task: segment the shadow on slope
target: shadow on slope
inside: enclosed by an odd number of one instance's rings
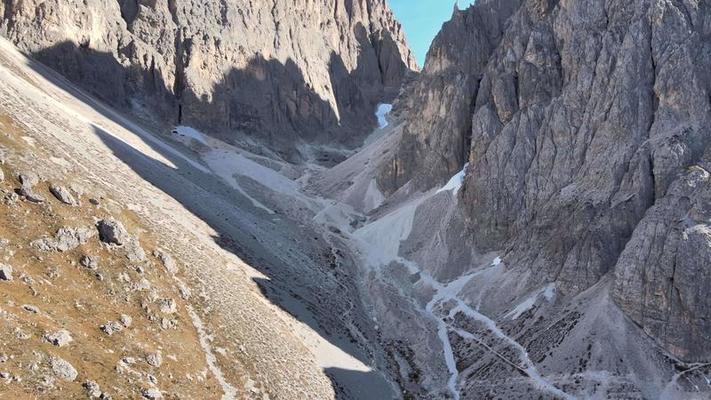
[[[244,195],[198,165],[189,154],[160,141],[160,138],[143,131],[134,124],[71,85],[44,66],[30,61],[30,67],[44,77],[93,108],[102,115],[141,137],[147,145],[170,162],[175,168],[150,157],[98,126],[94,126],[95,135],[126,165],[148,182],[173,198],[219,233],[214,239],[224,249],[231,252],[269,278],[255,280],[264,294],[270,301],[310,327],[331,345],[331,349],[358,360],[364,366],[370,365],[372,356],[367,346],[357,340],[346,326],[347,322],[362,328],[371,342],[376,343],[364,314],[353,316],[347,321],[342,319],[348,312],[345,299],[360,303],[359,294],[347,271],[336,272],[323,258],[324,252],[331,252],[318,233],[283,218],[278,214],[273,215],[254,207]],[[377,371],[363,371],[340,368],[324,368],[341,398],[384,399],[396,397],[386,379]],[[91,55],[90,60],[104,68],[107,79],[136,73],[122,69],[110,55],[60,46],[46,54],[58,54],[65,50],[69,52],[81,51]],[[295,246],[292,238],[308,238],[297,245],[297,249],[282,249],[279,245],[286,247]],[[128,90],[109,91],[110,96],[120,96]],[[243,72],[233,72],[233,76],[245,76]],[[122,99],[116,98],[110,102],[121,104]],[[131,106],[127,103],[123,103],[122,108]],[[150,141],[145,135],[155,136]]]
[[[337,291],[318,291],[322,287],[328,287],[339,284],[331,274],[327,265],[320,260],[311,258],[319,254],[319,246],[307,244],[303,253],[286,258],[275,250],[286,244],[287,238],[312,236],[316,233],[255,208],[247,212],[244,208],[252,207],[242,194],[226,185],[215,176],[197,170],[183,159],[156,146],[151,146],[176,166],[177,170],[147,156],[102,129],[95,127],[95,133],[115,155],[144,179],[175,199],[219,233],[214,239],[224,249],[233,253],[252,267],[266,275],[269,279],[255,279],[265,297],[294,317],[307,325],[337,349],[369,365],[367,354],[351,336],[328,313],[338,314],[340,306],[336,296],[353,296],[353,301],[360,301],[354,287],[350,285]],[[366,372],[336,368],[326,368],[327,375],[331,378],[334,388],[346,398],[355,399],[392,398],[390,386],[378,372]],[[264,235],[270,232],[274,233],[272,237]]]
[[[327,61],[329,82],[324,82],[324,88],[314,88],[296,63],[291,59],[281,62],[275,59],[266,59],[260,54],[252,55],[244,68],[230,70],[205,93],[196,93],[188,81],[197,78],[188,72],[192,42],[187,38],[177,50],[185,53],[176,58],[175,71],[164,72],[155,60],[146,59],[134,40],[117,49],[117,54],[93,50],[89,42],[78,44],[68,41],[34,52],[31,56],[54,69],[66,78],[111,105],[161,129],[166,129],[176,125],[189,125],[231,144],[236,144],[240,133],[246,138],[256,139],[278,153],[282,158],[291,162],[304,161],[296,146],[301,142],[351,148],[358,147],[377,124],[373,113],[378,98],[394,96],[393,82],[403,78],[396,71],[403,66],[394,60],[399,54],[391,36],[380,33],[369,34],[360,22],[354,28],[361,51],[354,70],[347,68],[341,55],[332,51]],[[322,98],[319,92],[332,90],[334,99]],[[371,35],[380,42],[374,49],[371,43]],[[117,58],[131,61],[120,63]]]

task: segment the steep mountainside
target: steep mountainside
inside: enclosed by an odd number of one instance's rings
[[[264,239],[256,224],[233,222],[242,218],[250,206],[239,198],[224,199],[230,195],[199,163],[83,93],[47,69],[21,56],[6,40],[0,39],[0,332],[0,399],[24,399],[127,398],[274,399],[333,398],[333,385],[309,349],[308,338],[319,336],[267,300],[257,283],[267,278],[234,255],[225,228],[216,233],[215,221],[238,228],[231,235],[248,249],[251,243],[238,235]],[[152,180],[140,174],[147,171],[161,178]],[[269,234],[270,244],[280,239]],[[207,218],[206,209],[217,217]]]
[[[0,324],[0,395],[19,393],[55,398],[105,391],[118,397],[310,399],[664,399],[708,399],[711,392],[711,134],[711,4],[690,0],[479,0],[465,11],[456,9],[433,43],[422,74],[404,79],[414,63],[384,0],[189,1],[28,0],[1,2],[2,33],[20,48],[68,77],[21,55],[6,39],[0,40],[0,216],[10,222],[0,226]],[[379,101],[396,97],[393,114]]]
[[[296,150],[300,142],[357,145],[375,124],[373,111],[377,103],[395,95],[405,74],[416,66],[401,29],[384,0],[255,1],[241,0],[202,1],[184,0],[49,0],[0,2],[0,32],[20,48],[106,101],[160,126],[192,125],[233,143],[243,138],[237,131],[260,140],[289,159],[299,159],[310,155]]]
[[[711,275],[707,262],[711,239],[708,216],[711,64],[711,7],[707,2],[647,0],[630,1],[576,0],[481,1],[466,11],[456,13],[434,43],[415,91],[403,100],[406,118],[401,148],[393,160],[381,169],[380,186],[392,191],[411,181],[417,189],[435,187],[469,162],[460,198],[467,215],[467,225],[478,251],[505,250],[508,269],[519,273],[525,284],[511,282],[503,287],[519,295],[553,282],[561,295],[571,298],[612,276],[614,302],[638,325],[672,355],[688,362],[711,361],[711,310],[706,293],[711,287]]]
[[[406,92],[399,99],[399,108],[408,115],[404,124],[404,138],[397,152],[396,158],[381,172],[379,183],[389,193],[413,179],[418,187],[431,187],[433,182],[445,181],[465,164],[468,152],[471,123],[471,114],[481,75],[489,60],[491,54],[497,47],[506,27],[506,21],[516,10],[520,1],[479,0],[476,6],[460,12],[456,5],[451,20],[444,24],[429,50],[424,68],[417,80],[406,88]]]

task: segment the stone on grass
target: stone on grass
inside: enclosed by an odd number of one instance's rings
[[[17,177],[21,184],[21,186],[18,192],[21,196],[25,197],[29,201],[35,203],[41,203],[45,201],[45,199],[34,191],[34,186],[39,183],[39,177],[35,174],[21,174]]]
[[[178,267],[173,257],[162,250],[158,249],[158,250],[154,251],[154,255],[160,260],[168,272],[173,273],[178,273]]]
[[[85,390],[87,394],[90,398],[99,398],[103,395],[102,394],[99,384],[94,381],[88,380],[82,384],[82,385]]]
[[[145,399],[152,400],[157,400],[162,399],[162,396],[161,391],[155,388],[148,388],[150,389],[146,389],[142,390],[142,395]]]
[[[12,277],[13,272],[13,268],[9,265],[4,264],[0,264],[0,281],[9,281],[13,280],[13,275]]]
[[[131,237],[122,224],[114,219],[101,219],[96,225],[101,242],[118,246],[122,246],[130,242]]]
[[[54,237],[47,237],[36,240],[30,243],[31,246],[42,251],[52,251],[65,252],[76,248],[88,242],[88,240],[95,236],[96,232],[94,230],[85,228],[78,228],[64,227],[59,229]]]
[[[99,266],[99,258],[94,256],[87,256],[85,255],[81,257],[80,261],[80,265],[84,267],[93,271],[94,271],[98,270]]]
[[[44,337],[48,342],[56,346],[61,347],[67,345],[73,341],[73,339],[70,332],[63,329],[53,333],[47,333]]]
[[[129,315],[123,314],[120,317],[120,321],[123,326],[127,328],[129,328],[132,324],[133,320],[132,319]]]
[[[55,198],[64,204],[74,206],[78,205],[78,202],[72,194],[70,190],[65,187],[53,185],[50,186],[50,191]]]
[[[39,313],[39,308],[33,305],[25,304],[21,307],[25,310],[31,313],[35,314]]]
[[[78,374],[77,370],[68,362],[58,357],[53,357],[50,362],[52,370],[56,376],[60,379],[67,381],[73,381],[77,378]]]
[[[160,311],[163,313],[168,314],[172,314],[176,312],[177,310],[177,304],[175,300],[171,299],[161,299],[159,302]]]
[[[161,366],[162,364],[162,356],[160,352],[155,352],[157,353],[150,353],[146,355],[146,361],[149,365],[157,368]]]
[[[110,336],[123,330],[124,326],[118,322],[114,321],[110,321],[105,324],[100,327],[100,328],[103,332],[109,336]]]

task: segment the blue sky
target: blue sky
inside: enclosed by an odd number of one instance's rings
[[[442,23],[450,19],[455,1],[453,0],[388,0],[388,1],[396,16],[403,26],[410,46],[414,52],[417,58],[418,64],[422,67],[424,64],[425,57],[432,41],[441,28]],[[475,0],[459,0],[459,9],[463,9],[474,3]]]

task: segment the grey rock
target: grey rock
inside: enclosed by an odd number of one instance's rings
[[[191,289],[185,284],[181,282],[179,282],[178,287],[180,295],[182,299],[187,300],[189,299],[192,293]]]
[[[5,192],[3,196],[3,203],[6,205],[11,206],[15,206],[19,199],[20,198],[18,194],[14,192]],[[1,194],[3,192],[1,191],[0,191]]]
[[[45,340],[57,347],[62,347],[71,343],[73,339],[70,332],[63,329],[56,332],[48,333],[44,336]]]
[[[75,206],[79,205],[76,199],[73,195],[70,190],[65,187],[53,185],[50,186],[50,191],[54,197],[63,203],[67,205]]]
[[[87,256],[85,255],[81,257],[80,261],[80,265],[84,267],[93,271],[97,271],[99,268],[99,258],[95,256]]]
[[[65,2],[27,2],[21,7],[9,7],[0,18],[0,32],[25,51],[113,105],[143,117],[150,115],[160,125],[190,125],[229,141],[237,140],[236,132],[244,132],[290,157],[300,158],[295,146],[300,140],[357,145],[377,122],[372,112],[376,103],[396,94],[404,76],[417,65],[405,42],[403,30],[383,0],[337,0],[256,2],[249,0],[210,2],[192,0],[121,2],[102,0],[86,3],[79,0]],[[74,25],[41,16],[51,15],[76,15]],[[96,36],[86,27],[101,26]]]
[[[141,246],[139,241],[133,237],[129,242],[126,247],[126,257],[129,261],[139,263],[137,262],[142,262],[146,261],[146,254],[144,250]]]
[[[12,266],[5,264],[0,264],[0,281],[9,281],[13,280],[13,270]]]
[[[38,314],[40,311],[38,307],[33,305],[27,304],[22,305],[22,307],[24,310],[33,314]]]
[[[57,377],[65,381],[73,381],[77,378],[78,374],[77,370],[68,362],[58,357],[51,357],[50,363],[52,370]]]
[[[481,250],[508,248],[507,263],[531,272],[528,288],[555,281],[562,296],[573,296],[593,286],[613,270],[626,269],[620,257],[630,238],[661,234],[639,222],[653,211],[650,207],[665,203],[671,182],[704,154],[711,138],[705,129],[711,119],[708,101],[709,91],[707,74],[699,72],[711,67],[710,44],[704,39],[705,31],[693,22],[708,19],[711,13],[707,6],[695,8],[657,1],[572,2],[566,7],[552,5],[540,7],[530,0],[510,22],[511,26],[481,80],[474,111],[469,159],[471,164],[462,194],[476,244]],[[666,350],[687,361],[710,357],[701,345],[709,336],[709,326],[700,322],[704,314],[697,309],[670,311],[670,319],[653,322],[654,313],[643,317],[639,310],[659,310],[666,305],[684,306],[689,300],[672,301],[662,290],[678,286],[679,294],[705,292],[711,287],[703,274],[685,284],[663,285],[657,282],[671,275],[672,258],[667,258],[663,268],[634,262],[635,267],[644,271],[627,283],[650,282],[645,290],[617,282],[616,301],[635,321],[644,321],[643,328],[663,343]],[[705,257],[701,252],[685,267],[690,270]],[[651,298],[635,300],[636,293],[651,295],[652,288],[658,289]],[[515,77],[513,91],[510,85],[498,83]],[[704,236],[696,233],[694,242],[697,247]],[[675,327],[681,317],[687,329]]]
[[[387,193],[392,193],[412,179],[417,188],[429,188],[438,183],[444,183],[466,163],[468,154],[467,139],[471,134],[472,119],[471,115],[472,103],[479,87],[479,80],[503,36],[506,21],[519,7],[521,0],[481,0],[465,11],[454,10],[451,20],[445,23],[433,42],[422,72],[414,83],[408,86],[396,105],[396,110],[405,114],[402,141],[391,163],[386,164],[379,173],[378,184]]]
[[[35,192],[34,187],[39,183],[40,179],[36,174],[32,173],[19,174],[18,179],[21,184],[18,194],[26,199],[31,202],[36,203],[41,203],[45,201],[44,197],[39,194]]]
[[[177,312],[177,304],[175,300],[171,299],[160,299],[158,303],[161,312],[167,314],[172,314],[176,312]]]
[[[114,321],[110,321],[105,324],[100,326],[101,331],[105,333],[106,335],[111,336],[116,333],[121,332],[124,328],[124,327],[121,323]]]
[[[648,336],[675,359],[690,363],[711,362],[711,338],[709,256],[709,194],[711,97],[711,44],[708,40],[711,7],[708,3],[657,0],[479,1],[470,10],[457,11],[432,45],[424,71],[397,103],[405,118],[402,140],[394,158],[381,169],[378,184],[388,192],[430,189],[441,185],[469,161],[465,181],[458,198],[467,224],[456,233],[471,239],[477,252],[495,250],[504,254],[506,282],[496,287],[501,306],[554,282],[557,304],[568,305],[598,287],[605,303],[609,285],[613,287],[609,313],[622,310],[619,325],[633,321],[621,340],[641,343],[644,353],[656,351]],[[527,348],[543,341],[541,332],[511,327]],[[410,257],[431,261],[417,253],[427,243],[424,239],[403,250]],[[617,354],[600,353],[604,369],[612,370]],[[424,264],[431,271],[446,270],[450,263]],[[453,236],[436,244],[443,249],[459,240]],[[664,366],[656,379],[673,374],[673,367]],[[480,381],[478,375],[462,387],[476,386]],[[421,225],[414,225],[412,234],[421,234]]]
[[[113,219],[104,219],[97,222],[96,226],[98,231],[100,240],[105,243],[118,246],[122,246],[132,241],[132,238],[125,228],[120,222]]]
[[[155,352],[157,353],[151,353],[147,354],[145,358],[147,363],[151,366],[158,368],[162,365],[162,356],[160,352]]]
[[[679,358],[691,362],[708,362],[711,358],[711,349],[708,345],[711,341],[711,299],[707,294],[711,284],[711,206],[711,174],[704,168],[695,166],[671,184],[667,194],[656,202],[638,225],[616,264],[614,299],[626,313],[663,347]]]
[[[99,398],[102,396],[102,392],[98,383],[94,382],[96,381],[86,380],[82,385],[85,390],[87,394],[90,398]]]
[[[129,315],[123,314],[120,317],[120,321],[123,326],[127,328],[131,327],[133,320]]]
[[[159,259],[167,271],[174,274],[180,271],[176,262],[172,256],[164,251],[160,249],[154,251],[154,255]]]
[[[149,400],[158,400],[163,398],[162,394],[161,394],[160,390],[159,390],[155,388],[150,388],[146,389],[141,390],[142,397]]]
[[[18,176],[18,181],[19,181],[21,185],[26,187],[31,188],[38,184],[40,181],[40,179],[38,175],[34,173],[20,173]]]
[[[60,228],[54,238],[44,238],[33,241],[30,245],[33,247],[43,251],[54,251],[65,252],[76,248],[86,243],[97,234],[96,233],[95,229],[63,227],[65,228]]]
[[[502,250],[511,273],[519,273],[527,279],[510,287],[513,298],[555,281],[559,299],[570,299],[594,286],[615,271],[615,302],[666,350],[685,361],[711,360],[707,344],[710,334],[706,300],[695,295],[711,290],[704,268],[706,231],[700,218],[689,228],[677,222],[689,208],[703,209],[704,195],[696,191],[687,195],[674,194],[677,180],[709,150],[711,117],[710,96],[711,43],[707,39],[711,7],[707,4],[653,0],[480,1],[466,11],[456,11],[432,45],[424,71],[399,102],[405,116],[402,141],[395,158],[381,172],[378,183],[391,193],[410,182],[423,191],[441,185],[469,161],[464,185],[459,195],[474,245],[478,251]]]
[[[5,177],[4,173],[1,167],[0,170],[0,182],[4,181]]]

